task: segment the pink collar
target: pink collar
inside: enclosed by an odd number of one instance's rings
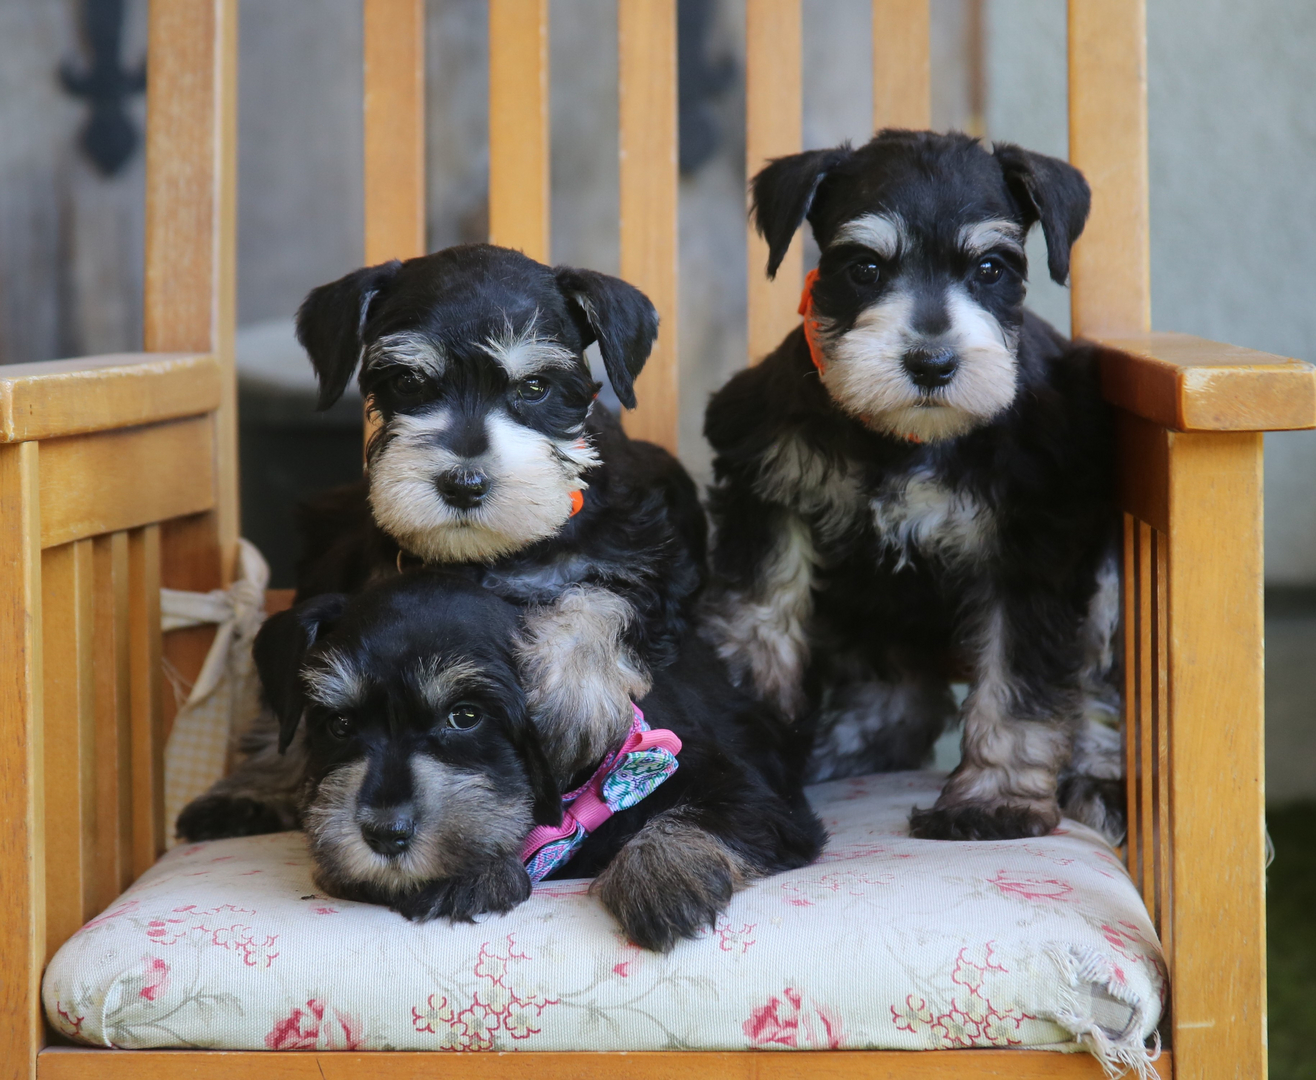
[[[533,829],[523,844],[522,857],[533,880],[538,881],[568,860],[587,835],[596,830],[616,812],[636,804],[672,774],[677,768],[676,756],[682,748],[681,739],[669,729],[649,729],[640,709],[633,704],[634,715],[630,731],[621,746],[606,757],[586,782],[562,797],[564,808],[562,824],[555,826],[540,825]]]

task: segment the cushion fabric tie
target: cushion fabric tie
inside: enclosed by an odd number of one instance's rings
[[[608,755],[585,783],[562,797],[564,811],[562,824],[556,826],[538,825],[525,840],[521,857],[533,883],[540,881],[569,860],[587,836],[614,814],[637,804],[670,777],[678,769],[677,755],[683,746],[679,737],[669,729],[649,729],[640,709],[633,704],[634,715],[629,734],[620,747]]]

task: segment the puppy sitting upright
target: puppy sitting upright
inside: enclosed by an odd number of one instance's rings
[[[310,292],[297,315],[297,331],[318,377],[322,409],[336,402],[355,372],[379,424],[368,445],[368,478],[307,509],[308,550],[299,568],[298,597],[357,590],[373,580],[396,574],[406,560],[454,567],[523,608],[522,654],[531,708],[556,774],[562,780],[598,757],[630,725],[632,700],[647,692],[651,671],[671,661],[704,573],[706,525],[694,485],[677,460],[656,445],[628,439],[614,416],[594,401],[599,388],[583,353],[596,340],[609,381],[623,406],[635,406],[634,385],[657,335],[658,314],[643,293],[619,279],[589,270],[544,266],[515,251],[479,243],[363,269]],[[297,743],[282,757],[265,722],[247,740],[248,759],[179,817],[179,834],[194,840],[295,827],[301,751]]]
[[[267,698],[278,715],[284,747],[301,727],[309,756],[302,814],[320,887],[342,898],[388,904],[412,920],[463,919],[511,909],[530,895],[532,878],[598,876],[593,889],[633,942],[663,951],[712,924],[737,889],[765,874],[805,865],[820,853],[823,830],[803,796],[799,777],[801,736],[763,706],[730,687],[716,662],[697,646],[655,676],[655,688],[633,709],[627,732],[602,752],[576,790],[562,798],[526,707],[516,656],[517,611],[463,576],[419,570],[377,585],[354,597],[327,593],[270,618],[257,636],[254,654]]]
[[[919,766],[954,709],[947,677],[967,668],[962,759],[932,810],[914,812],[913,832],[928,838],[987,839],[1041,835],[1059,823],[1061,807],[1110,832],[1120,832],[1118,737],[1103,729],[1083,730],[1085,704],[1107,704],[1116,611],[1108,422],[1090,355],[1023,308],[1027,269],[1023,242],[1033,223],[1042,223],[1052,278],[1063,283],[1089,208],[1089,187],[1071,165],[1003,143],[988,151],[967,135],[887,130],[856,151],[847,146],[779,158],[753,182],[755,222],[768,242],[772,275],[804,218],[811,223],[822,257],[801,301],[805,322],[759,365],[738,375],[711,401],[705,431],[716,453],[714,589],[706,630],[738,677],[765,697],[818,725],[812,777]],[[1057,790],[1081,729],[1084,736],[1065,791]]]

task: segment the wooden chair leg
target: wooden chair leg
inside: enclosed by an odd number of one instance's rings
[[[1171,853],[1174,906],[1172,921],[1172,1031],[1180,1075],[1193,1078],[1260,1077],[1266,1076],[1265,989],[1262,464],[1262,435],[1257,432],[1169,434],[1169,648]]]

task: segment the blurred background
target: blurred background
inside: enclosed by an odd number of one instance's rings
[[[1316,183],[1315,4],[1276,0],[1147,0],[1153,325],[1316,362]],[[313,412],[311,369],[292,337],[291,317],[305,292],[360,265],[362,242],[361,0],[240,0],[238,346],[244,531],[270,558],[276,586],[292,585],[292,507],[301,496],[360,475],[360,400],[349,398],[325,415]],[[142,143],[146,0],[0,0],[0,364],[140,349],[144,174]],[[1316,1076],[1316,1058],[1303,1048],[1316,1017],[1316,677],[1316,431],[1266,436],[1267,792],[1279,858],[1272,870],[1272,1076]],[[680,0],[682,458],[701,481],[709,471],[699,427],[707,395],[745,362],[743,71],[744,0]],[[933,123],[1064,157],[1067,147],[1065,4],[1057,0],[932,0]],[[616,273],[618,267],[615,0],[551,0],[553,259]],[[485,237],[487,174],[487,9],[483,0],[430,0],[428,7],[428,238],[431,249]],[[804,0],[805,147],[870,137],[870,32],[867,0]],[[1067,330],[1068,293],[1040,274],[1030,287],[1030,305]],[[1029,256],[1044,267],[1040,235]]]

